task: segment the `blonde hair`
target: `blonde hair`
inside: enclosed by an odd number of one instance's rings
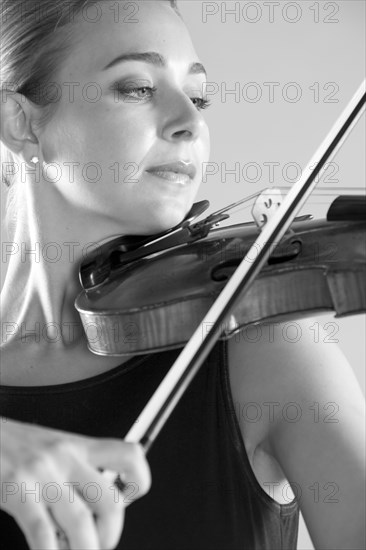
[[[105,0],[0,0],[0,21],[2,34],[0,50],[0,90],[7,92],[20,93],[37,105],[44,107],[44,111],[38,126],[42,127],[52,115],[58,101],[57,93],[52,95],[49,84],[54,80],[59,68],[70,52],[75,36],[73,22],[75,18],[91,5]],[[14,157],[4,144],[0,142],[0,151],[2,166],[2,180],[8,188],[5,223],[9,228],[16,213],[16,174],[12,175],[5,172],[3,168],[11,166],[15,167]],[[177,0],[167,0],[179,16]]]

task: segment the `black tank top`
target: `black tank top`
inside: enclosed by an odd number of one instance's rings
[[[226,344],[221,342],[215,346],[159,435],[148,454],[152,475],[152,486],[150,492],[127,508],[124,530],[118,548],[124,550],[267,550],[296,549],[299,513],[298,501],[280,505],[264,491],[253,474],[246,452],[233,404],[230,388]],[[133,358],[108,372],[82,381],[54,386],[30,387],[0,387],[1,403],[0,414],[5,417],[87,435],[119,438],[125,435],[153,392],[169,369],[178,354],[177,350]],[[22,533],[13,519],[5,513],[0,512],[2,548],[21,550],[28,548]]]

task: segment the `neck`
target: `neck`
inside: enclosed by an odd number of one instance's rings
[[[22,337],[41,336],[42,346],[58,351],[85,345],[85,338],[79,315],[74,306],[74,300],[82,289],[78,275],[80,263],[90,249],[100,241],[108,237],[123,232],[113,223],[85,210],[80,211],[65,201],[48,182],[41,192],[34,192],[34,186],[26,186],[26,197],[22,208],[18,209],[18,220],[13,241],[8,243],[9,257],[7,273],[2,292],[3,330],[2,344],[6,345],[17,341]]]

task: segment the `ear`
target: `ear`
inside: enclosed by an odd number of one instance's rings
[[[39,142],[32,128],[32,122],[40,109],[21,94],[2,90],[0,100],[0,139],[7,148],[26,162],[31,158],[39,153]]]

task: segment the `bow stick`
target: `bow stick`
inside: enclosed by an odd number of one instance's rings
[[[307,165],[299,181],[294,184],[274,214],[264,226],[258,237],[198,327],[125,437],[125,441],[141,444],[147,454],[150,447],[186,389],[220,336],[225,320],[229,315],[239,295],[243,296],[268,258],[287,230],[298,212],[315,186],[326,162],[330,160],[341,146],[364,110],[366,97],[364,81],[361,85]],[[205,327],[204,333],[201,327]]]

